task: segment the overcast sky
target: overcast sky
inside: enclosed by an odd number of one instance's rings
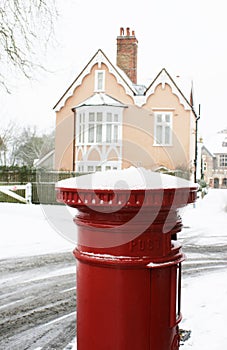
[[[0,95],[3,119],[14,119],[24,124],[35,124],[45,131],[54,125],[54,113],[52,108],[69,85],[81,71],[98,49],[102,49],[112,63],[116,64],[116,38],[119,34],[120,27],[129,27],[134,30],[138,41],[138,83],[147,84],[153,80],[163,67],[165,68],[177,83],[177,76],[193,81],[194,91],[195,108],[198,113],[198,105],[201,104],[201,119],[199,125],[199,135],[203,136],[205,140],[214,132],[227,127],[227,113],[226,109],[227,93],[227,45],[226,41],[227,27],[225,0],[214,1],[208,0],[141,0],[136,2],[127,0],[117,0],[113,1],[101,0],[57,0],[59,5],[59,16],[56,26],[56,43],[50,45],[45,55],[40,59],[46,67],[54,73],[41,73],[35,83],[20,79],[9,97],[3,91]]]

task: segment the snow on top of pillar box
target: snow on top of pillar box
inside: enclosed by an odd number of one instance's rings
[[[94,173],[66,179],[60,181],[56,183],[56,187],[63,188],[91,189],[102,189],[109,190],[114,189],[125,190],[154,189],[187,188],[191,187],[195,188],[198,186],[195,183],[175,176],[168,175],[155,172],[142,168],[131,167],[126,169],[120,170],[110,170],[103,172],[98,172]]]

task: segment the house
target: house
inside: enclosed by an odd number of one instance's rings
[[[54,167],[54,161],[55,151],[53,150],[49,151],[49,152],[39,159],[35,159],[33,165],[36,168],[41,169],[52,170]]]
[[[137,56],[138,42],[134,32],[127,28],[120,28],[120,34],[117,38],[117,59],[115,66],[100,48],[86,65],[54,106],[56,113],[55,154],[55,170],[68,170],[82,173],[126,168],[130,166],[141,166],[148,169],[166,171],[188,173],[190,178],[195,170],[196,115],[192,105],[191,84],[187,85],[187,95],[164,68],[160,71],[148,87],[137,83]]]
[[[211,141],[209,146],[203,145],[201,151],[202,177],[207,184],[211,187],[216,188],[227,188],[227,129],[226,129],[219,132],[215,135]]]

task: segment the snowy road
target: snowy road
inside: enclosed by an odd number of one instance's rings
[[[40,256],[0,260],[0,272],[1,276],[0,287],[0,350],[24,350],[29,349],[33,350],[62,349],[75,337],[76,322],[75,279],[75,260],[71,253],[63,253],[59,254],[51,254]]]
[[[0,350],[46,350],[50,349],[59,350],[63,350],[74,339],[76,331],[76,301],[75,260],[71,252],[62,253],[48,254],[42,256],[24,257],[0,260],[0,272],[1,276],[0,287],[0,313],[1,317],[0,322]],[[184,247],[184,251],[187,255],[187,259],[183,264],[183,280],[207,272],[226,268],[227,264],[227,246],[220,247],[206,246],[198,248],[189,245]]]
[[[199,248],[195,246],[188,245],[183,247],[183,251],[186,255],[186,259],[183,263],[183,273],[184,277],[193,276],[200,274],[202,274],[216,270],[223,269],[227,269],[227,245],[222,245],[221,247],[217,246],[204,246]]]

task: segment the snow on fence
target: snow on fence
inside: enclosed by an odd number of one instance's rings
[[[28,183],[24,185],[4,185],[0,186],[0,192],[1,192],[19,201],[27,204],[31,204],[32,200],[32,187],[31,183]],[[19,194],[15,192],[19,190],[25,190],[25,196],[19,195]]]

